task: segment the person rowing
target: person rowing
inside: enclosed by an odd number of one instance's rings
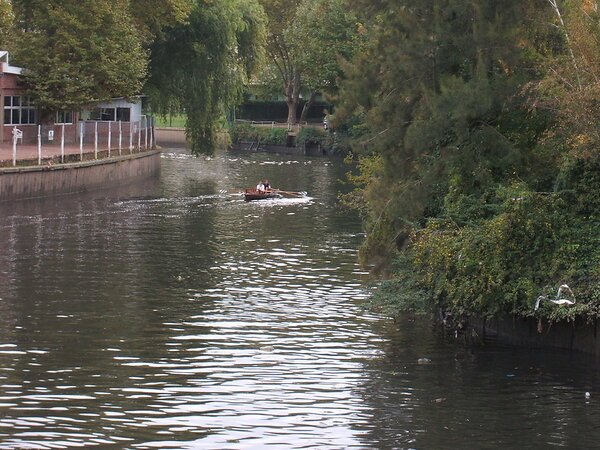
[[[258,192],[270,192],[271,190],[271,188],[268,179],[267,181],[266,179],[259,182],[256,188]]]

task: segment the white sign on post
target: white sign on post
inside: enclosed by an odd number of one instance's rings
[[[48,139],[49,141],[53,141],[54,137],[54,130],[49,130],[48,133]]]

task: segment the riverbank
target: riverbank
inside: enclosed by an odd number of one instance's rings
[[[246,141],[248,142],[242,142],[232,145],[232,150],[240,152],[261,152],[277,154],[290,155],[321,156],[326,155],[326,153],[322,147],[319,144],[303,146],[291,146],[271,144],[265,144]]]
[[[589,321],[579,318],[569,322],[565,321],[551,323],[546,320],[531,317],[527,318],[507,315],[490,319],[469,319],[467,330],[476,338],[485,343],[501,343],[526,348],[557,349],[581,352],[595,356],[600,356],[600,336],[598,336],[598,320]]]
[[[140,180],[157,175],[160,171],[160,150],[150,150],[131,154],[58,164],[53,163],[57,155],[50,156],[46,165],[20,165],[15,167],[0,167],[0,202],[58,195],[78,193],[101,188],[121,185],[136,180]],[[74,158],[74,154],[69,154],[69,158]],[[22,164],[28,160],[19,160]],[[88,153],[85,158],[91,158]]]

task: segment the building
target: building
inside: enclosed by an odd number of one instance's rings
[[[119,98],[99,103],[81,111],[56,111],[49,122],[40,123],[39,111],[27,95],[22,76],[23,68],[10,65],[8,51],[0,51],[0,104],[3,105],[2,120],[0,128],[0,143],[12,143],[15,127],[18,131],[20,143],[34,143],[39,141],[46,144],[61,140],[64,131],[64,143],[75,143],[82,139],[93,139],[102,144],[108,142],[118,133],[122,140],[131,141],[137,138],[136,134],[149,126],[149,121],[142,111],[142,96],[130,100]]]
[[[9,141],[12,137],[12,130],[15,125],[21,127],[24,125],[28,126],[37,122],[36,109],[29,104],[29,100],[24,94],[24,88],[21,81],[22,68],[11,66],[9,62],[9,53],[6,51],[0,51],[0,104],[3,105],[2,122],[0,129],[0,142]]]

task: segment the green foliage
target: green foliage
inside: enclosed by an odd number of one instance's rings
[[[578,218],[562,194],[542,195],[514,188],[503,193],[507,195],[499,213],[475,226],[458,228],[452,223],[432,219],[425,228],[413,233],[410,246],[399,259],[395,280],[397,299],[393,291],[385,290],[387,309],[408,310],[416,307],[405,299],[412,296],[421,309],[426,300],[426,309],[450,311],[455,317],[474,314],[491,317],[499,313],[519,314],[525,316],[536,314],[554,320],[569,318],[582,314],[595,315],[600,309],[600,298],[597,287],[600,276],[600,248],[598,244],[599,218]],[[577,295],[577,308],[558,307],[548,302],[542,304],[537,314],[533,307],[538,295],[554,295],[559,285],[567,283]]]
[[[297,146],[305,147],[308,145],[320,145],[321,149],[328,154],[337,155],[346,155],[350,149],[349,139],[345,134],[334,132],[336,133],[329,132],[323,129],[307,126],[300,129],[297,138]]]
[[[260,5],[254,0],[215,0],[210,2],[197,1],[186,23],[174,26],[165,32],[164,38],[154,43],[151,48],[152,70],[146,89],[156,110],[163,114],[182,111],[187,115],[186,129],[193,153],[212,153],[221,117],[242,99],[244,85],[261,60],[265,34],[265,18]]]
[[[243,124],[234,124],[230,129],[232,143],[249,142],[259,142],[263,144],[280,145],[285,145],[287,140],[288,133],[287,128],[277,128],[257,126],[241,123]]]
[[[268,133],[262,142],[266,144],[277,145],[285,145],[287,141],[288,133],[287,129],[283,128],[270,128]]]
[[[543,317],[553,320],[571,320],[578,316],[597,317],[600,310],[600,248],[599,244],[600,132],[598,109],[600,65],[599,12],[595,1],[549,2],[430,0],[384,0],[380,2],[357,0],[353,3],[364,20],[368,41],[351,63],[346,64],[334,120],[337,124],[360,118],[353,146],[359,171],[348,177],[357,187],[343,200],[361,211],[367,236],[361,250],[362,262],[394,274],[373,295],[371,303],[387,312],[445,310],[456,316],[477,315],[488,317],[503,313]],[[543,302],[538,312],[532,307],[539,295],[554,295],[563,282],[572,287],[578,302],[571,308]]]
[[[73,0],[60,2],[42,2],[33,8],[20,2],[16,3],[18,17],[26,24],[27,29],[16,36],[16,60],[26,69],[24,74],[30,89],[30,93],[36,104],[46,111],[65,109],[78,109],[90,102],[109,99],[113,97],[130,97],[140,94],[147,67],[147,56],[142,46],[139,34],[122,0],[115,0],[99,2],[81,2]]]
[[[230,129],[231,138],[233,143],[239,143],[245,141],[250,141],[254,142],[259,140],[263,136],[260,134],[261,128],[253,126],[249,124],[242,123],[232,125]]]
[[[173,115],[163,115],[165,116],[159,115],[156,119],[156,127],[168,127],[181,128],[185,128],[186,119],[185,115],[181,114],[175,114]]]
[[[193,8],[194,0],[129,0],[129,9],[135,20],[137,28],[145,39],[149,41],[156,37],[160,38],[164,37],[164,32],[165,28],[185,23],[187,20]]]
[[[360,24],[344,0],[260,0],[269,19],[267,49],[270,65],[263,72],[260,78],[260,83],[279,86],[278,92],[285,94],[288,110],[288,123],[296,123],[296,109],[302,92],[308,99],[300,120],[304,121],[307,113],[317,93],[335,93],[337,89],[337,79],[341,74],[341,60],[350,58],[359,47],[360,40]]]
[[[302,127],[298,133],[297,138],[297,145],[304,147],[311,144],[318,144],[323,142],[326,139],[328,132],[320,128],[310,127]]]
[[[359,21],[349,8],[345,0],[305,0],[299,5],[293,21],[285,32],[285,37],[290,46],[292,54],[298,68],[301,72],[303,88],[311,93],[315,91],[332,95],[337,92],[337,80],[342,74],[340,60],[349,60],[359,48],[364,38]]]
[[[5,46],[10,36],[10,32],[13,26],[14,16],[12,8],[12,4],[10,0],[0,0],[0,49],[6,50]]]

